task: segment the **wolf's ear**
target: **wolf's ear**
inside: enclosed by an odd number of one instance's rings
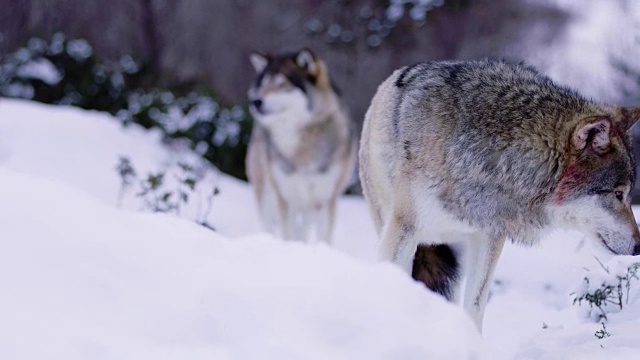
[[[620,108],[618,112],[619,116],[618,120],[616,123],[619,128],[623,131],[629,131],[634,124],[640,119],[640,106],[636,107],[630,107]]]
[[[309,48],[303,48],[296,56],[296,64],[310,73],[316,75],[318,69],[316,64],[315,57]]]
[[[574,130],[572,137],[572,143],[576,150],[582,151],[588,148],[591,148],[597,152],[601,153],[606,150],[610,143],[611,125],[611,121],[608,117],[602,116],[597,117],[593,117],[582,121]]]
[[[255,52],[252,52],[250,56],[250,61],[255,71],[259,74],[265,69],[268,63],[268,59],[263,55],[259,53]]]

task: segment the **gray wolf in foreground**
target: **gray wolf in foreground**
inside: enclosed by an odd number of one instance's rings
[[[585,99],[573,91],[559,86],[529,67],[491,61],[471,62],[426,62],[399,69],[380,85],[365,116],[360,152],[360,173],[363,189],[381,240],[380,258],[397,264],[414,278],[455,303],[459,300],[461,280],[466,276],[463,305],[480,331],[492,274],[506,238],[518,243],[534,244],[553,229],[565,228],[578,230],[614,254],[640,254],[640,234],[630,206],[630,192],[635,182],[635,166],[630,147],[630,128],[640,117],[640,107],[626,108],[599,104]]]
[[[353,127],[346,108],[331,82],[326,64],[307,48],[295,53],[272,56],[253,53],[250,60],[257,73],[257,79],[248,92],[251,112],[255,120],[246,160],[248,178],[253,187],[265,230],[285,239],[310,240],[314,233],[317,240],[330,242],[335,215],[337,198],[344,192],[353,173],[357,156],[357,142]]]

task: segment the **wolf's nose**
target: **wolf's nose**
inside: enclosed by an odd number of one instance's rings
[[[636,244],[634,248],[634,249],[633,255],[635,256],[636,255],[640,255],[640,244]]]
[[[263,103],[263,101],[259,99],[256,99],[251,102],[254,107],[259,111]]]

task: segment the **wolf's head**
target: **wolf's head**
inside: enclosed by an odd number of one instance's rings
[[[631,209],[631,191],[634,187],[636,178],[634,158],[630,146],[630,128],[640,117],[640,107],[636,108],[619,108],[611,109],[600,115],[590,115],[579,118],[569,134],[567,141],[568,155],[560,181],[553,194],[553,204],[554,217],[560,220],[562,225],[581,231],[594,239],[615,254],[640,255],[640,233]]]
[[[257,74],[257,78],[249,90],[248,95],[250,103],[250,109],[255,118],[261,121],[268,121],[269,117],[280,116],[295,116],[301,119],[309,117],[313,107],[314,92],[328,85],[328,78],[325,65],[311,50],[305,48],[297,52],[278,55],[265,55],[253,52],[249,58]]]

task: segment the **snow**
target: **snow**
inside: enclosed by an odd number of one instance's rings
[[[157,134],[134,127],[122,128],[116,119],[100,113],[0,98],[0,222],[3,250],[0,254],[0,288],[4,289],[0,309],[0,358],[7,359],[205,359],[349,359],[478,358],[482,343],[472,323],[462,311],[408,278],[391,264],[374,264],[320,244],[285,243],[257,231],[252,199],[246,185],[218,174],[220,193],[210,220],[219,230],[219,234],[174,215],[147,213],[115,207],[119,184],[113,165],[120,154],[126,154],[143,167],[163,166],[179,157],[189,160],[188,151],[163,147]],[[354,217],[355,225],[369,218],[361,201],[349,200],[344,208],[359,212]],[[371,232],[349,230],[343,222],[338,230],[345,242],[355,237],[371,239]],[[354,252],[357,248],[340,245]]]
[[[417,21],[424,21],[427,11],[434,7],[440,6],[445,2],[442,0],[391,0],[389,5],[386,11],[386,15],[389,20],[396,22],[404,15],[404,9],[406,5],[411,5],[409,13],[412,20]]]
[[[67,49],[67,53],[71,56],[75,58],[76,60],[80,61],[84,60],[88,58],[93,54],[93,50],[90,44],[86,40],[82,39],[77,39],[68,41]]]
[[[248,185],[201,164],[190,150],[162,144],[160,134],[133,126],[122,127],[117,119],[102,113],[0,98],[0,244],[0,288],[4,291],[0,301],[0,359],[360,359],[476,359],[593,359],[600,358],[635,359],[640,348],[637,338],[640,322],[640,282],[632,282],[628,304],[608,314],[606,330],[611,335],[600,340],[593,335],[603,326],[592,319],[593,309],[572,304],[577,293],[594,290],[604,282],[612,282],[637,260],[632,257],[612,257],[590,246],[579,233],[557,232],[533,249],[507,245],[498,264],[486,313],[482,339],[464,312],[414,282],[393,265],[375,262],[376,236],[363,199],[346,196],[340,200],[334,246],[284,242],[260,232],[253,198]],[[150,213],[136,194],[137,181],[150,172],[174,169],[179,161],[195,165],[202,173],[189,204],[177,214]],[[119,156],[129,157],[139,177],[118,208],[121,181],[115,169]],[[215,231],[195,224],[199,202],[215,185],[219,188],[206,219]],[[584,287],[584,277],[590,277],[592,287]]]
[[[36,60],[30,61],[20,66],[17,70],[17,75],[23,78],[38,79],[49,85],[55,85],[62,79],[62,75],[57,69],[49,60],[42,58]]]
[[[0,255],[0,283],[6,295],[0,311],[4,329],[0,343],[1,358],[152,358],[168,352],[171,358],[315,358],[394,357],[405,353],[415,357],[454,355],[458,358],[468,358],[480,340],[464,315],[418,285],[408,282],[400,271],[389,265],[373,265],[355,261],[326,247],[283,243],[262,234],[231,241],[204,228],[171,216],[126,212],[101,204],[98,200],[71,187],[9,170],[0,170],[3,181],[0,198],[12,207],[3,212],[3,251]],[[470,342],[467,346],[423,340],[428,339],[456,338],[460,328],[464,330],[461,340]],[[32,347],[34,338],[40,344]]]

